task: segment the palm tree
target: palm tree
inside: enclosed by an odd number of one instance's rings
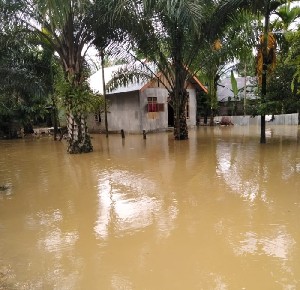
[[[246,114],[247,96],[246,92],[247,82],[247,76],[254,75],[255,67],[255,58],[253,54],[253,50],[257,44],[256,42],[258,37],[258,24],[257,17],[248,11],[243,11],[229,27],[228,31],[226,31],[227,39],[230,39],[230,48],[235,57],[238,62],[237,67],[239,75],[244,76],[244,100],[243,105],[244,117]]]
[[[89,31],[89,22],[92,17],[91,5],[89,1],[81,1],[70,0],[58,2],[60,6],[55,6],[53,1],[49,1],[37,2],[37,5],[33,7],[32,12],[37,12],[44,18],[36,17],[39,23],[42,24],[42,31],[34,28],[36,32],[54,48],[55,52],[59,55],[64,73],[66,89],[64,91],[64,103],[66,108],[68,133],[68,153],[75,153],[88,152],[92,151],[92,144],[87,130],[86,117],[86,103],[88,95],[87,87],[85,83],[86,76],[84,72],[85,68],[85,46],[89,46],[92,40],[91,31]]]
[[[138,48],[138,54],[141,54],[148,61],[155,64],[156,71],[152,71],[152,76],[157,77],[156,72],[158,71],[164,75],[166,81],[165,86],[169,93],[169,104],[173,106],[175,123],[174,130],[174,138],[177,140],[183,140],[188,139],[188,133],[185,110],[188,96],[187,91],[187,81],[197,73],[201,65],[199,57],[202,48],[212,45],[233,15],[239,11],[237,9],[249,2],[241,0],[222,1],[178,0],[174,1],[168,0],[153,1],[149,0],[137,4],[135,9],[130,8],[127,12],[130,17],[132,25],[127,27],[133,46]],[[119,7],[123,7],[124,1],[119,0]],[[130,73],[128,78],[132,78],[132,73]],[[122,75],[124,78],[124,71]]]
[[[300,61],[299,57],[300,53],[300,32],[298,29],[296,32],[288,36],[288,41],[290,45],[287,57],[285,60],[285,64],[292,67],[293,68],[295,68],[295,74],[294,72],[291,88],[294,93],[294,98],[298,100],[293,104],[295,109],[297,109],[298,117],[298,123],[300,126],[300,102],[299,95],[300,73]]]
[[[59,57],[65,78],[64,87],[60,89],[60,93],[63,93],[64,104],[66,108],[68,132],[68,152],[72,153],[91,152],[93,148],[87,128],[86,119],[86,113],[89,107],[89,98],[90,94],[86,80],[86,68],[85,55],[94,38],[93,33],[92,23],[106,11],[102,1],[93,2],[88,0],[67,0],[63,1],[47,0],[8,0],[1,3],[1,11],[5,18],[12,22],[21,24],[24,30],[37,34],[43,44],[47,43],[49,46]]]
[[[228,74],[232,70],[236,71],[239,65],[238,65],[237,61],[241,60],[244,66],[245,85],[246,87],[247,65],[246,67],[247,62],[251,62],[253,59],[252,54],[252,50],[255,44],[255,24],[253,16],[248,11],[241,11],[231,19],[230,24],[222,28],[219,38],[211,45],[201,51],[202,57],[200,57],[201,61],[201,79],[204,79],[208,86],[208,93],[211,104],[211,112],[210,125],[214,125],[214,113],[217,109],[218,102],[217,101],[217,88],[220,84],[219,81],[224,75]],[[237,80],[232,76],[231,77],[233,82]],[[235,101],[236,101],[237,93],[233,95],[235,96]]]
[[[262,46],[260,48],[262,56],[262,62],[261,85],[261,107],[263,108],[265,107],[267,90],[267,76],[270,65],[269,62],[270,55],[268,45],[270,37],[269,33],[270,27],[270,17],[271,13],[275,13],[275,12],[280,6],[293,1],[283,0],[254,0],[250,6],[251,6],[254,12],[258,13],[262,13],[264,20],[264,25],[263,32],[260,45]],[[265,124],[265,112],[262,108],[261,119],[261,132],[260,143],[266,143]]]
[[[35,47],[36,39],[27,35],[20,36],[21,31],[15,27],[6,27],[2,26],[2,30],[0,33],[0,123],[7,124],[3,127],[9,128],[11,124],[15,121],[23,125],[25,133],[32,133],[33,122],[37,120],[37,117],[41,117],[45,114],[48,94],[51,88],[48,78],[50,69],[45,50]],[[16,130],[14,134],[9,133],[10,137],[14,137]]]
[[[229,71],[234,68],[234,65],[229,63],[234,61],[234,49],[231,44],[231,40],[227,37],[225,38],[219,39],[215,42],[213,46],[209,46],[204,49],[203,47],[199,58],[202,59],[201,64],[201,70],[199,74],[200,78],[207,84],[207,91],[208,97],[210,101],[210,126],[214,126],[214,117],[218,106],[217,91],[220,79]]]
[[[296,6],[297,7],[291,7],[291,3],[289,0],[289,2],[282,6],[276,11],[273,13],[279,17],[279,18],[275,20],[275,23],[271,24],[274,26],[280,29],[280,27],[283,31],[283,33],[285,33],[291,28],[291,24],[293,24],[300,16],[300,7]]]

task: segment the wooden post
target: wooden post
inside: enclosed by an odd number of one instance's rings
[[[125,134],[123,129],[121,129],[121,133],[122,139],[125,139]]]

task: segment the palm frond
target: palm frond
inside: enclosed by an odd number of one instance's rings
[[[133,64],[128,64],[120,67],[113,75],[112,79],[107,83],[107,87],[108,91],[112,92],[113,90],[118,88],[121,87],[126,87],[132,84],[144,83],[154,78],[155,74],[153,72],[154,68],[150,69],[150,65],[146,65],[142,63],[135,63]]]

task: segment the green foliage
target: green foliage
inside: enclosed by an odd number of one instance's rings
[[[253,103],[250,102],[248,109],[253,116],[258,115],[282,114],[293,113],[299,111],[300,107],[300,95],[298,91],[296,86],[293,90],[290,83],[292,83],[294,74],[296,70],[295,66],[287,65],[279,60],[279,61],[275,70],[272,74],[267,85],[267,93],[264,99],[259,98],[259,102]]]
[[[70,81],[65,79],[62,75],[58,75],[55,80],[55,94],[60,101],[60,104],[67,109],[71,107],[73,114],[79,114],[83,113],[85,114],[91,112],[100,111],[104,111],[104,99],[102,95],[98,94],[94,94],[89,87],[88,83],[84,82],[79,86],[74,86]]]
[[[201,91],[196,94],[197,104],[197,116],[204,116],[204,117],[209,115],[210,113],[210,109],[211,109],[209,96],[205,92]]]
[[[292,84],[291,83],[292,90],[299,90],[299,88],[297,85],[300,81],[300,31],[298,30],[297,32],[288,35],[288,40],[290,44],[290,47],[285,63],[290,66],[294,66],[295,68]]]
[[[280,7],[275,12],[275,14],[279,17],[271,25],[275,28],[273,29],[279,30],[288,31],[293,23],[300,17],[300,7],[296,6],[297,7],[291,7],[291,2],[289,1],[284,5]]]
[[[293,77],[296,71],[296,67],[292,65],[287,65],[282,62],[278,62],[275,70],[272,75],[268,84],[267,91],[267,100],[272,103],[269,105],[271,108],[273,113],[293,113],[297,112],[297,108],[299,111],[300,92],[297,92],[298,86],[292,88],[291,84],[293,81]]]
[[[235,97],[239,94],[238,93],[237,81],[234,75],[233,71],[231,71],[231,84],[233,93]]]
[[[3,132],[8,132],[13,123],[29,127],[39,119],[43,118],[47,112],[46,107],[48,103],[48,96],[52,88],[52,84],[49,78],[52,63],[49,61],[48,52],[41,48],[36,46],[36,38],[23,33],[20,27],[16,26],[4,26],[0,34],[0,126]]]

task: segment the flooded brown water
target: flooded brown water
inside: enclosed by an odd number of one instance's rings
[[[0,141],[0,184],[9,188],[0,192],[0,289],[91,289],[149,289],[153,290],[184,289],[227,289],[300,289],[300,147],[298,126],[278,126],[267,130],[267,144],[259,145],[259,128],[234,126],[229,128],[217,127],[213,128],[205,127],[190,130],[188,141],[174,141],[171,133],[148,134],[146,141],[139,135],[129,135],[123,140],[115,134],[106,139],[104,135],[93,135],[94,153],[79,155],[67,155],[66,144],[46,138],[28,140]]]

